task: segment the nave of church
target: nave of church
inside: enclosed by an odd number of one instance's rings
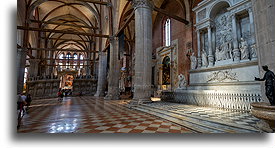
[[[18,133],[251,133],[274,132],[274,117],[275,108],[269,105],[275,93],[266,93],[266,84],[262,78],[266,72],[261,67],[265,65],[269,71],[275,71],[274,59],[275,55],[275,15],[269,15],[275,13],[275,1],[263,0],[17,0],[17,54],[16,63],[18,100],[22,101],[25,96],[31,96],[32,102],[22,118],[18,122]],[[270,88],[274,88],[274,77]]]

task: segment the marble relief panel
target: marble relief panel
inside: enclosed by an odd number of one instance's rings
[[[225,10],[227,9],[224,9],[220,11],[221,12],[217,14],[214,21],[215,22],[215,26],[216,32],[215,31],[216,37],[216,46],[220,47],[224,42],[231,42],[232,40],[232,20],[230,16],[230,13]]]

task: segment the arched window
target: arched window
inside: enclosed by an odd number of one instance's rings
[[[82,54],[81,56],[80,54],[80,60],[83,60],[84,59]]]
[[[67,53],[66,58],[66,59],[70,59],[71,55],[71,53]]]
[[[64,53],[63,53],[59,55],[59,59],[63,59],[64,57]]]
[[[77,60],[78,58],[78,56],[75,52],[74,54],[74,60]]]
[[[80,55],[80,61],[81,59],[80,64],[81,64],[80,68],[83,68],[84,63],[83,59],[84,59],[83,55]]]
[[[29,69],[25,68],[24,79],[24,83],[26,83],[28,75],[28,70]]]
[[[168,17],[168,20],[167,18],[164,24],[164,45],[166,46],[170,46],[171,44],[171,21]]]

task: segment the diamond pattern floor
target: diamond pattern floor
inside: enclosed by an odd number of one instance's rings
[[[67,97],[60,103],[56,100],[58,98],[38,100],[34,100],[28,113],[23,118],[20,129],[16,132],[21,133],[192,133],[192,131],[181,126],[172,123],[166,120],[137,111],[129,109],[125,106],[129,101],[117,100],[116,101],[110,100],[107,101],[100,98],[90,97]]]

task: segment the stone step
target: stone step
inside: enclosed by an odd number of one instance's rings
[[[157,108],[150,106],[142,105],[138,105],[140,106],[133,107],[134,109],[165,119],[185,127],[195,132],[202,133],[249,133],[260,132],[250,127],[249,128],[245,127],[241,127],[230,124],[228,125],[223,123],[212,121],[207,120],[200,118],[192,116],[190,116],[172,111],[165,110]]]
[[[248,130],[256,132],[259,132],[259,130],[251,126],[241,125],[231,122],[226,122],[216,119],[211,119],[204,117],[189,115],[191,114],[186,114],[182,112],[175,110],[164,110],[166,111],[174,113],[182,116],[186,116],[191,118],[200,119],[198,120],[203,120],[207,121],[212,122],[223,125],[237,128],[242,129]],[[163,110],[165,109],[157,108],[159,107],[149,106],[145,104],[144,106],[151,108],[157,109],[159,110]]]

